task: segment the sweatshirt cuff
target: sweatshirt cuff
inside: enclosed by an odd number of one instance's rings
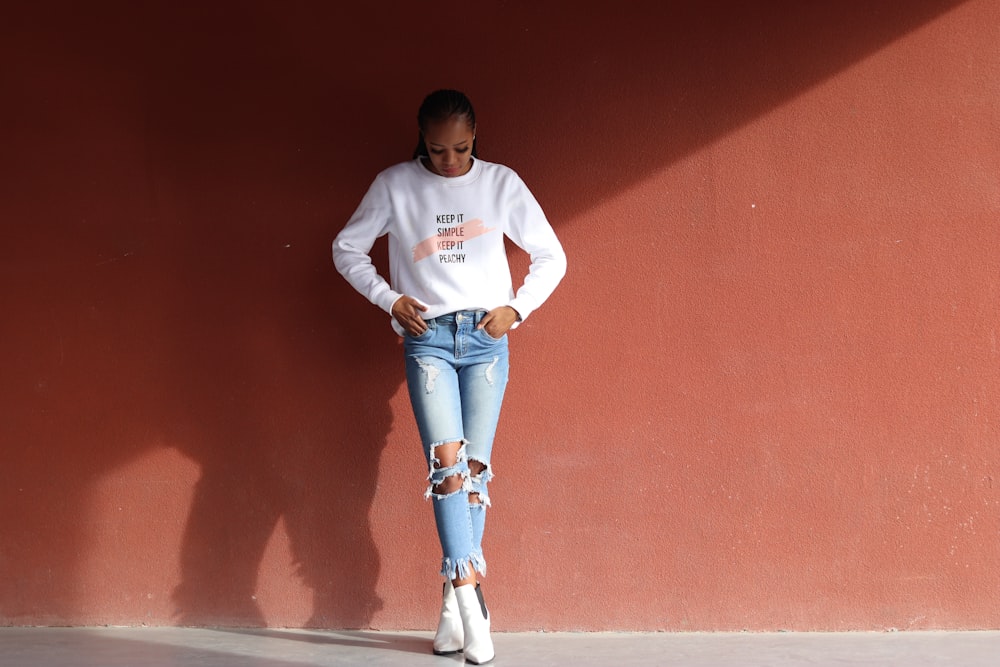
[[[391,315],[393,306],[398,300],[404,296],[403,294],[390,290],[378,297],[377,304],[378,306]]]
[[[515,298],[506,305],[515,310],[519,317],[514,326],[526,320],[528,316],[535,309],[524,299]]]

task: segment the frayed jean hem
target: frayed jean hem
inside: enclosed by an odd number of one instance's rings
[[[449,580],[461,579],[465,579],[471,576],[474,572],[481,576],[486,577],[486,561],[480,552],[474,552],[466,558],[455,561],[447,557],[442,558],[442,564],[441,575]]]

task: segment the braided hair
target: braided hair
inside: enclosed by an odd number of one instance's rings
[[[425,98],[418,111],[417,119],[419,130],[418,143],[413,154],[413,159],[430,156],[424,140],[424,132],[429,124],[448,120],[454,118],[465,118],[470,128],[476,128],[475,113],[471,102],[465,94],[457,90],[443,89],[431,93]],[[476,149],[476,142],[474,138],[471,153],[472,157],[478,157]]]

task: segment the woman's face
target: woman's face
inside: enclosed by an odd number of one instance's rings
[[[464,116],[428,123],[423,133],[424,141],[429,153],[431,171],[445,177],[456,177],[466,174],[471,167],[472,149],[475,136],[474,128],[470,126]]]

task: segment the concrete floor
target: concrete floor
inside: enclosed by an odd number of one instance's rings
[[[904,632],[896,633],[667,634],[555,633],[494,634],[497,667],[563,666],[604,667],[621,665],[699,667],[785,667],[798,665],[905,667],[949,665],[972,667],[1000,666],[1000,632]],[[305,631],[299,630],[222,630],[167,628],[0,628],[0,667],[285,667],[365,665],[386,666],[456,666],[465,664],[460,655],[439,658],[430,653],[430,633]]]

